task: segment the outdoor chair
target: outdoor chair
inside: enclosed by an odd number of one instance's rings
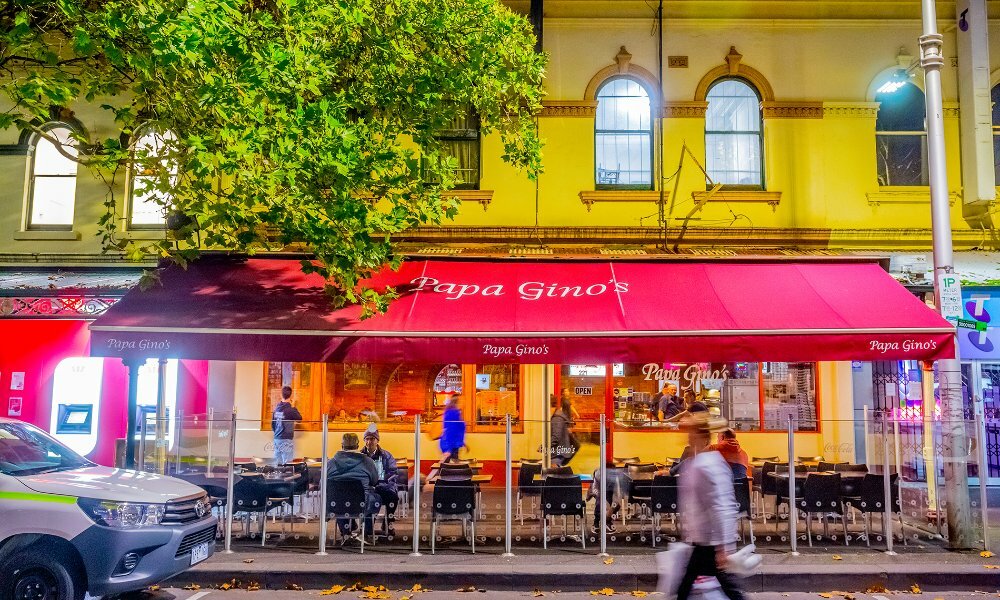
[[[887,524],[885,518],[885,505],[884,476],[880,474],[867,473],[861,483],[859,496],[845,498],[845,504],[863,514],[865,522],[865,536],[867,545],[870,546],[871,513],[877,513],[881,514],[882,531],[884,536],[893,535],[891,524]],[[898,474],[893,472],[890,476],[890,487],[891,501],[890,512],[898,516],[904,543],[906,546],[907,540],[903,527],[902,509],[899,500]]]
[[[657,536],[660,532],[662,515],[666,514],[671,516],[676,530],[679,511],[678,482],[677,476],[667,475],[656,475],[653,480],[650,487],[650,504],[652,516],[652,546],[656,548]]]
[[[735,497],[738,505],[738,517],[740,521],[741,536],[741,540],[745,542],[745,538],[743,530],[744,523],[748,523],[750,532],[750,543],[754,543],[755,537],[753,529],[753,525],[751,503],[751,485],[748,479],[744,477],[733,480]]]
[[[628,512],[633,516],[637,507],[640,514],[640,520],[644,521],[651,502],[651,489],[652,480],[649,476],[658,470],[652,463],[628,464],[626,473],[628,486],[627,493],[627,500]],[[623,511],[623,528],[626,524],[625,510]]]
[[[573,475],[574,473],[572,467],[565,465],[560,465],[558,466],[552,466],[548,468],[542,470],[543,479],[549,476],[554,475]]]
[[[823,521],[825,537],[829,537],[828,516],[832,514],[839,515],[843,525],[845,545],[849,545],[847,525],[844,506],[841,496],[841,475],[837,473],[809,473],[806,478],[803,491],[803,497],[797,500],[796,507],[806,513],[806,526],[809,545],[812,546],[812,514],[819,514]]]
[[[408,517],[410,502],[410,491],[409,471],[408,467],[402,466],[397,466],[397,495],[399,499],[399,508],[400,516],[404,518]]]
[[[327,486],[327,519],[333,519],[339,522],[346,521],[350,523],[357,519],[360,523],[360,553],[364,553],[365,537],[367,532],[366,515],[376,515],[381,505],[377,498],[367,498],[363,483],[359,480],[347,479],[329,479]],[[333,540],[335,544],[340,528],[338,524],[334,529]],[[372,545],[375,545],[375,534],[373,525],[372,538]]]
[[[476,490],[470,477],[462,479],[451,478],[447,479],[439,479],[434,486],[432,501],[431,528],[431,551],[433,555],[436,551],[437,528],[439,521],[452,520],[461,520],[463,533],[471,542],[472,553],[475,553],[476,534],[475,530]],[[471,536],[468,530],[471,522]]]
[[[542,471],[542,467],[541,463],[525,462],[523,459],[518,473],[517,488],[517,513],[520,519],[522,526],[524,521],[523,498],[529,498],[532,506],[532,516],[535,516],[534,507],[534,498],[539,498],[541,494],[542,482],[533,480],[536,475],[541,475]]]
[[[643,462],[639,457],[629,457],[625,458],[613,458],[614,463],[622,463],[626,465],[631,464],[635,464]]]
[[[760,500],[761,513],[766,524],[767,520],[766,501],[769,496],[775,497],[775,517],[777,514],[777,505],[778,489],[777,479],[768,476],[771,473],[776,473],[779,466],[783,466],[787,472],[787,464],[783,465],[779,463],[771,461],[765,461],[761,469],[760,476],[754,479],[753,486]]]
[[[244,524],[244,536],[249,536],[250,519],[252,515],[259,515],[260,527],[261,545],[265,546],[267,517],[268,513],[278,509],[284,509],[291,500],[290,495],[274,495],[277,490],[267,485],[263,475],[243,475],[234,486],[233,493],[233,507],[234,513],[242,513],[245,519]],[[282,536],[285,536],[285,519],[283,514],[282,519]]]
[[[838,470],[837,467],[839,465],[848,464],[845,462],[836,462],[820,461],[817,465],[817,471],[824,472],[833,472]]]
[[[572,516],[580,520],[580,537],[583,548],[586,548],[585,522],[586,518],[586,504],[583,497],[582,479],[577,475],[550,475],[545,478],[542,487],[541,501],[543,540],[543,548],[547,549],[548,536],[548,516],[563,516],[563,523],[564,535],[567,535],[566,526],[566,518]]]

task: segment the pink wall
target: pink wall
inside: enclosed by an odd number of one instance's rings
[[[23,406],[20,419],[48,430],[52,405],[53,375],[56,367],[63,358],[88,356],[90,348],[89,322],[76,320],[34,320],[0,319],[0,389],[0,416],[8,416],[9,397],[21,397]],[[127,370],[119,359],[106,359],[104,364],[100,418],[98,425],[99,437],[97,447],[88,457],[98,463],[110,465],[114,460],[115,439],[123,437],[126,429],[127,413]],[[181,361],[178,371],[178,408],[187,415],[202,414],[207,410],[208,361]],[[12,372],[25,372],[24,390],[11,390]]]

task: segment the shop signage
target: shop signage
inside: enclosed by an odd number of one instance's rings
[[[703,369],[700,365],[694,364],[683,369],[679,368],[663,368],[659,363],[647,363],[642,368],[642,373],[646,381],[682,381],[682,387],[689,387],[703,379],[724,380],[728,379],[729,373],[728,364],[717,370]]]
[[[940,313],[946,319],[954,321],[963,317],[962,294],[960,280],[956,273],[942,273],[938,275],[938,286],[940,302]]]
[[[502,284],[481,285],[468,283],[450,282],[442,282],[432,277],[420,276],[409,282],[416,286],[414,291],[418,292],[422,291],[443,294],[446,300],[457,300],[467,296],[504,296],[510,293],[516,293],[521,300],[536,301],[542,298],[570,298],[628,293],[630,283],[613,280],[577,285],[564,285],[557,282],[525,281],[521,283],[515,289],[509,290]]]
[[[957,329],[967,329],[984,332],[987,331],[987,323],[982,321],[963,319],[959,318],[956,322]]]
[[[8,416],[13,417],[21,417],[22,411],[23,401],[21,397],[9,397],[8,402]]]
[[[590,386],[578,386],[574,388],[574,395],[581,396],[591,396],[593,392],[593,388]]]

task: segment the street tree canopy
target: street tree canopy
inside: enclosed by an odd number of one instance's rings
[[[154,255],[185,264],[205,248],[254,253],[299,242],[315,256],[302,267],[324,275],[336,303],[359,302],[368,314],[385,309],[393,291],[362,289],[358,281],[388,263],[398,263],[389,236],[411,227],[440,223],[455,215],[457,204],[446,192],[456,184],[457,161],[449,156],[434,134],[473,110],[484,134],[498,133],[504,148],[504,159],[534,176],[540,169],[540,148],[534,118],[540,108],[544,57],[536,54],[530,24],[495,0],[7,0],[0,9],[0,88],[8,103],[0,114],[0,129],[14,127],[44,136],[43,123],[88,101],[109,111],[122,135],[76,140],[75,157],[108,183],[107,213],[100,223],[104,245],[138,258]],[[136,181],[167,216],[168,239],[157,241],[132,240],[120,227],[115,192],[128,172],[142,174]],[[136,144],[138,139],[153,132],[155,144]]]

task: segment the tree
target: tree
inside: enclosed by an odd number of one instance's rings
[[[413,226],[440,223],[456,214],[456,200],[446,195],[456,182],[456,164],[436,139],[434,133],[472,109],[479,118],[483,133],[498,132],[505,148],[504,159],[534,175],[540,170],[540,148],[534,118],[540,108],[544,57],[533,51],[534,39],[528,22],[495,0],[8,0],[0,10],[0,88],[11,105],[0,117],[0,129],[13,126],[45,136],[39,126],[55,107],[72,107],[82,102],[101,102],[125,135],[117,138],[78,140],[79,159],[109,181],[108,213],[100,224],[104,244],[137,257],[156,255],[184,264],[207,247],[253,253],[301,241],[315,255],[302,268],[322,274],[337,303],[360,302],[367,313],[384,310],[394,291],[361,289],[359,281],[387,263],[399,264],[389,236]],[[131,240],[116,227],[114,183],[128,168],[142,174],[143,190],[167,212],[168,239],[154,242]],[[156,152],[134,146],[137,132],[160,131]]]

